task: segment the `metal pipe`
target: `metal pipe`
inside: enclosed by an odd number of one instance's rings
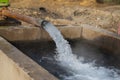
[[[36,19],[35,18],[23,15],[22,15],[18,13],[13,12],[5,8],[5,9],[2,10],[2,15],[5,16],[18,20],[19,20],[32,24],[35,26],[40,27],[41,26],[41,22],[40,24],[39,21]]]
[[[41,23],[42,28],[43,27],[49,23],[49,21],[45,20],[44,19]]]

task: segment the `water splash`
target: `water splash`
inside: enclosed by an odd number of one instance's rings
[[[55,57],[55,58],[58,62],[58,64],[65,68],[68,72],[72,74],[71,76],[64,76],[64,80],[120,80],[120,76],[112,69],[108,69],[103,67],[98,67],[94,66],[94,63],[90,62],[92,63],[83,63],[83,58],[79,58],[79,60],[76,55],[72,53],[71,47],[70,46],[68,42],[68,41],[65,40],[61,34],[59,30],[50,23],[46,23],[44,26],[44,28],[49,34],[55,42],[56,44],[57,50],[56,48],[57,54]]]

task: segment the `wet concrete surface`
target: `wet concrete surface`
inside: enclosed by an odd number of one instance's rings
[[[51,73],[57,77],[61,80],[63,79],[63,75],[64,76],[70,75],[70,74],[66,72],[64,68],[62,68],[59,64],[58,66],[57,61],[55,61],[54,57],[56,54],[56,48],[55,43],[51,41],[52,42],[12,42],[14,46],[15,46],[35,61],[40,65],[42,66]],[[74,55],[75,53],[78,57],[83,57],[84,59],[84,63],[93,62],[95,63],[95,66],[101,66],[106,67],[111,69],[115,69],[115,68],[119,69],[120,67],[118,64],[119,64],[119,59],[118,61],[116,57],[112,55],[112,52],[110,52],[98,46],[96,46],[92,44],[87,41],[79,40],[69,40],[69,42],[72,48]]]

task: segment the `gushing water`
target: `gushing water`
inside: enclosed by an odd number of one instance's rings
[[[45,23],[44,28],[49,34],[55,42],[56,44],[57,50],[56,48],[57,54],[55,57],[55,58],[58,62],[59,65],[63,67],[68,71],[66,72],[73,74],[70,76],[64,76],[64,80],[120,80],[120,75],[118,75],[118,73],[112,69],[108,69],[103,67],[98,67],[94,66],[94,63],[90,62],[92,63],[83,63],[83,60],[85,59],[81,58],[76,58],[78,57],[74,54],[73,54],[70,46],[68,42],[64,39],[59,30],[50,23]]]

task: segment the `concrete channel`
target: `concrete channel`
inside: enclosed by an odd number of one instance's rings
[[[25,41],[50,41],[51,39],[47,32],[40,28],[32,27],[14,27],[10,26],[12,27],[5,27],[7,28],[1,27],[0,30],[0,66],[1,64],[0,71],[1,69],[0,76],[0,80],[37,80],[58,80],[56,77],[49,73],[49,72],[39,65],[33,60],[27,56],[22,52],[15,47],[10,43],[8,42]],[[66,39],[83,39],[88,41],[92,44],[101,46],[101,47],[110,51],[112,51],[117,58],[120,58],[120,51],[119,47],[120,43],[120,38],[117,34],[107,31],[103,29],[96,28],[86,24],[80,24],[82,25],[77,25],[61,26],[57,26],[58,28]],[[9,65],[9,69],[8,67]]]

